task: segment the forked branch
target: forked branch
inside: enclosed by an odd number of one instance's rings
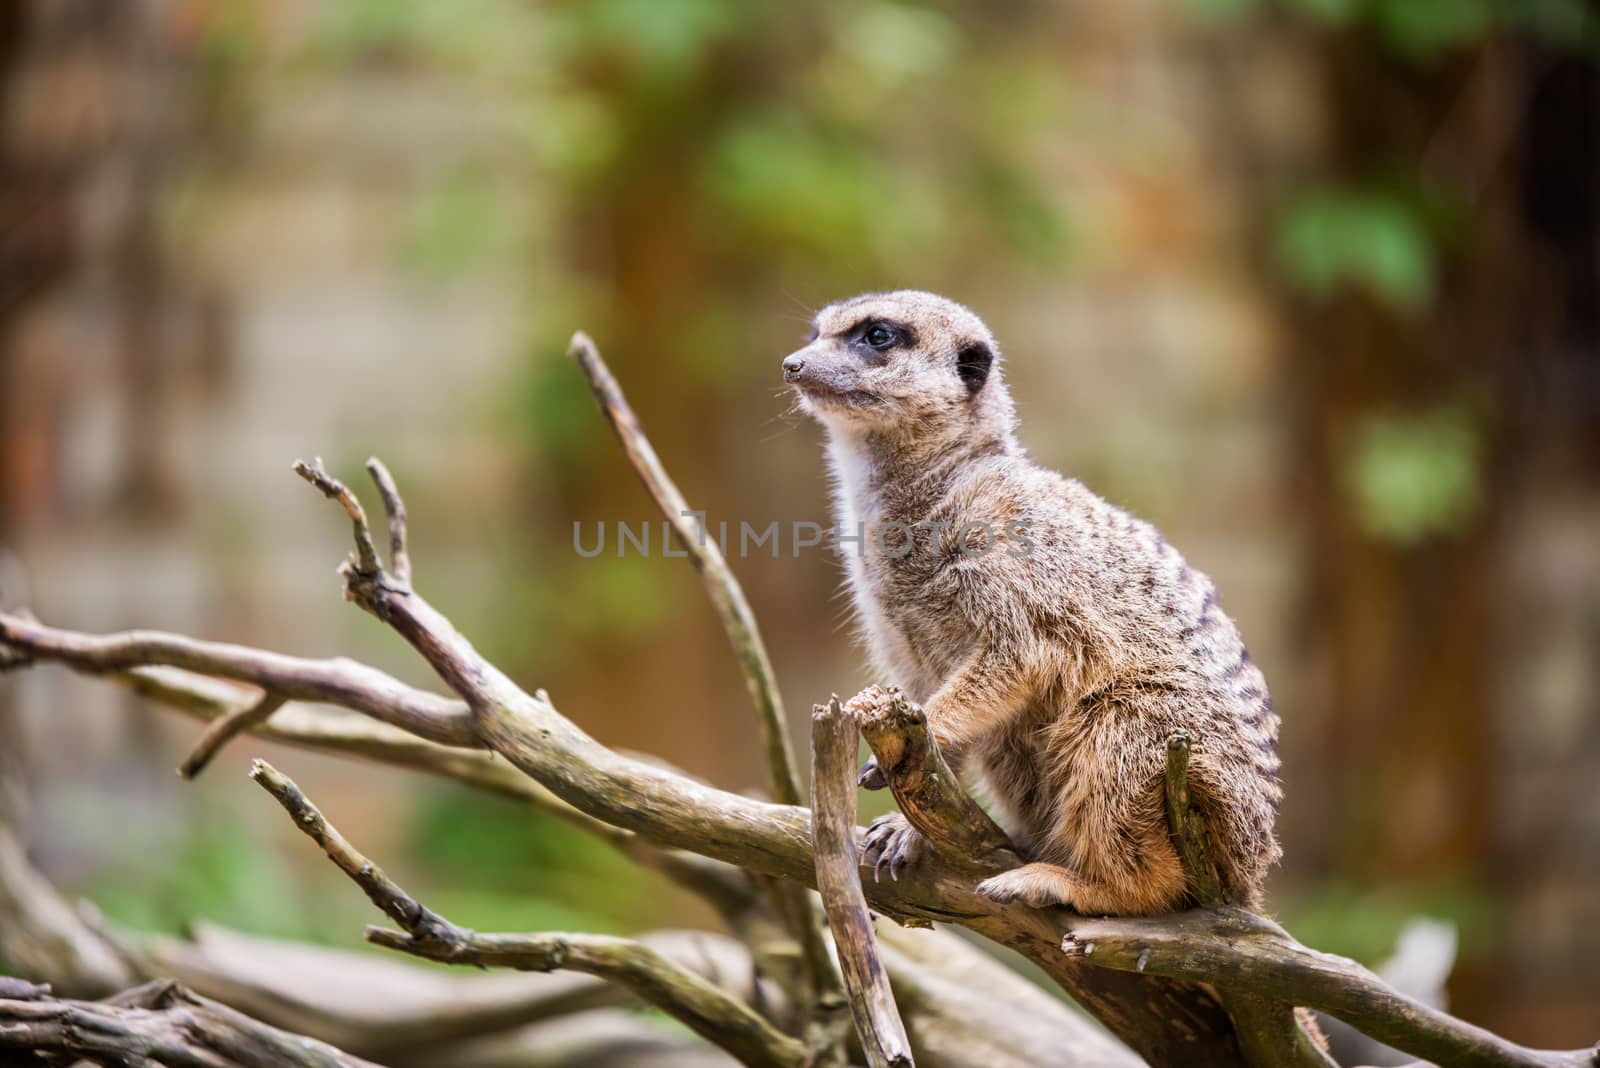
[[[716,789],[602,746],[557,711],[544,693],[526,693],[484,658],[419,594],[381,572],[365,572],[360,551],[344,572],[347,596],[400,633],[466,703],[465,707],[425,693],[435,716],[396,716],[395,699],[415,702],[417,693],[378,672],[345,661],[308,663],[358,667],[373,688],[356,692],[324,685],[306,698],[341,704],[400,726],[437,734],[440,719],[450,722],[452,741],[487,748],[592,820],[636,834],[656,848],[685,849],[763,875],[804,885],[815,883],[809,813],[802,808],[772,804]],[[1224,1068],[1239,1064],[1231,1024],[1212,995],[1200,987],[1080,965],[1058,951],[1066,927],[1060,918],[1017,906],[999,906],[975,893],[973,873],[950,864],[929,863],[895,880],[865,886],[872,908],[903,922],[947,919],[1025,953],[1147,1060]],[[266,653],[166,636],[151,644],[140,634],[102,638],[39,627],[23,617],[0,615],[0,646],[11,645],[23,657],[60,660],[83,671],[115,671],[177,703],[189,699],[181,690],[151,677],[147,665],[169,665],[288,691],[304,682],[303,662]],[[404,752],[389,739],[377,741],[341,737],[337,743],[355,749],[373,744],[387,756],[439,768],[436,750]],[[292,704],[259,728],[263,734],[288,733]],[[492,775],[460,749],[462,774]],[[327,481],[340,503],[349,492]],[[1075,1058],[1071,1050],[1061,1050],[1064,1063]],[[1163,1023],[1183,1019],[1181,1030]]]
[[[545,972],[561,969],[583,972],[618,984],[664,1011],[744,1063],[762,1068],[802,1068],[807,1059],[803,1044],[777,1030],[750,1007],[641,942],[613,937],[581,934],[482,934],[457,926],[423,906],[345,840],[291,780],[263,762],[256,761],[250,777],[271,794],[294,820],[297,827],[319,846],[401,930],[370,927],[366,937],[375,944],[441,962]]]

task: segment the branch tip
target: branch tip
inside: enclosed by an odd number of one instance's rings
[[[342,481],[332,476],[325,470],[321,457],[315,457],[310,464],[297,459],[291,467],[297,474],[329,498],[338,501],[351,521],[356,545],[355,569],[360,576],[371,578],[385,573],[378,556],[367,518],[358,498]]]
[[[287,697],[269,690],[253,703],[236,709],[212,721],[203,732],[177,770],[178,775],[185,780],[192,780],[205,769],[220,750],[232,739],[263,724],[287,702]]]
[[[367,459],[366,468],[378,489],[385,511],[389,536],[390,556],[390,568],[396,580],[409,588],[412,573],[408,547],[408,514],[402,497],[391,473],[378,457],[374,456]]]
[[[568,355],[580,358],[597,355],[596,345],[590,336],[582,329],[576,331],[571,335],[567,351]]]

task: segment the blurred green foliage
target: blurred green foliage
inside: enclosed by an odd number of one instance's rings
[[[1303,944],[1352,958],[1370,966],[1380,964],[1394,952],[1397,937],[1412,919],[1423,916],[1452,923],[1457,929],[1462,947],[1489,945],[1494,927],[1506,918],[1496,896],[1471,877],[1442,877],[1424,883],[1348,883],[1333,880],[1275,896],[1279,916]]]
[[[1380,188],[1356,189],[1325,187],[1304,192],[1291,201],[1278,225],[1278,260],[1287,281],[1312,297],[1324,299],[1346,284],[1362,289],[1400,312],[1417,312],[1431,299],[1435,282],[1433,243],[1421,211],[1410,198]]]
[[[442,280],[488,263],[507,264],[519,249],[518,235],[523,228],[517,218],[516,200],[499,194],[492,171],[478,162],[470,161],[447,169],[441,178],[424,186],[414,200],[402,229],[399,258],[402,265],[426,276]]]
[[[1188,6],[1211,18],[1234,19],[1276,10],[1300,13],[1321,27],[1337,29],[1363,27],[1371,30],[1377,41],[1409,59],[1423,62],[1472,44],[1497,27],[1524,27],[1564,43],[1592,42],[1597,25],[1595,11],[1582,0],[1185,0]]]
[[[428,873],[433,886],[427,897],[430,907],[482,929],[623,931],[638,923],[640,870],[600,840],[519,802],[448,784],[438,784],[427,791],[409,830],[411,863]]]
[[[652,878],[596,839],[520,802],[449,784],[423,782],[406,830],[403,854],[378,855],[376,843],[361,844],[409,890],[452,919],[486,930],[559,930],[624,931],[649,920],[651,910],[638,899],[641,881]],[[110,920],[133,929],[177,933],[198,919],[264,935],[348,946],[360,945],[363,926],[382,919],[310,842],[294,834],[278,850],[239,830],[252,814],[231,803],[200,807],[194,820],[185,824],[149,825],[148,839],[138,848],[106,848],[113,861],[76,888],[99,906]]]
[[[1466,406],[1452,405],[1414,416],[1377,415],[1368,417],[1355,431],[1344,464],[1345,485],[1356,501],[1355,513],[1370,536],[1403,545],[1411,545],[1464,528],[1476,515],[1482,499],[1482,455],[1484,447],[1480,431]]]
[[[119,850],[112,853],[117,859],[111,867],[98,872],[84,892],[112,921],[140,930],[178,932],[197,917],[269,936],[330,938],[336,935],[329,915],[295,909],[303,884],[293,871],[274,862],[272,855],[241,834],[228,816],[208,808],[174,841],[163,843],[159,850]],[[160,856],[160,864],[148,864],[151,856]]]

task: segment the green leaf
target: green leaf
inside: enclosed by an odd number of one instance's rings
[[[1445,51],[1464,46],[1481,38],[1491,27],[1493,20],[1488,0],[1380,0],[1373,13],[1378,28],[1387,42],[1397,50],[1425,60]]]
[[[1384,191],[1325,189],[1303,195],[1292,203],[1278,224],[1277,257],[1290,282],[1310,296],[1324,299],[1346,285],[1363,288],[1398,311],[1414,312],[1426,305],[1433,295],[1434,271],[1432,244],[1422,215],[1408,200]]]
[[[1460,530],[1478,515],[1482,501],[1482,443],[1479,429],[1464,408],[1451,405],[1417,417],[1373,416],[1362,422],[1354,436],[1344,464],[1345,485],[1354,498],[1358,520],[1370,536],[1401,545],[1411,545]]]

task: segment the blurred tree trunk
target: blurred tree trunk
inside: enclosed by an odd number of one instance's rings
[[[1425,309],[1407,313],[1351,289],[1319,302],[1285,291],[1284,304],[1296,360],[1289,417],[1298,440],[1295,492],[1302,503],[1310,563],[1302,628],[1321,671],[1308,680],[1307,701],[1326,710],[1317,764],[1306,769],[1335,819],[1323,821],[1322,865],[1370,886],[1508,886],[1504,864],[1508,717],[1510,527],[1540,458],[1538,440],[1593,432],[1579,420],[1550,421],[1551,381],[1568,381],[1577,361],[1594,361],[1593,289],[1576,301],[1554,293],[1575,278],[1593,278],[1594,247],[1572,247],[1573,234],[1593,235],[1595,192],[1593,146],[1597,99],[1588,61],[1590,92],[1563,98],[1562,136],[1589,130],[1588,184],[1574,180],[1572,152],[1548,153],[1550,133],[1529,127],[1535,102],[1550,67],[1546,48],[1507,32],[1445,62],[1421,63],[1403,58],[1365,34],[1352,31],[1321,51],[1332,177],[1337,182],[1416,181],[1419,192],[1462,214],[1433,248],[1435,291]],[[1423,420],[1440,411],[1458,413],[1467,427],[1473,503],[1460,522],[1413,539],[1384,536],[1364,513],[1351,473],[1364,428],[1374,419]],[[1496,1028],[1514,1017],[1515,991],[1468,958],[1451,983],[1457,1010]]]

